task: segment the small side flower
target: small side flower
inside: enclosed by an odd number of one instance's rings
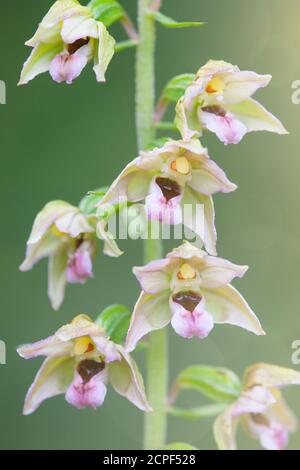
[[[297,427],[297,420],[293,412],[289,409],[282,396],[281,389],[289,385],[300,384],[300,373],[291,369],[288,369],[268,364],[260,363],[252,366],[246,370],[244,378],[243,387],[240,397],[220,415],[219,415],[214,424],[214,433],[219,449],[224,450],[237,450],[236,437],[236,430],[238,422],[241,421],[246,432],[253,438],[258,440],[263,448],[267,450],[282,450],[288,445],[289,434],[296,431]]]
[[[95,20],[92,15],[92,11],[87,7],[81,6],[77,0],[57,0],[43,19],[33,37],[25,43],[33,49],[22,70],[19,85],[27,84],[31,80],[41,73],[49,72],[53,80],[59,83],[64,82],[71,84],[81,73],[89,61],[93,61],[97,82],[105,82],[105,73],[115,51],[115,41],[101,22]]]
[[[193,83],[187,87],[184,95],[178,102],[176,109],[176,123],[183,137],[188,139],[202,135],[203,130],[208,130],[214,133],[225,145],[239,143],[246,133],[254,131],[267,131],[282,134],[288,134],[279,120],[270,113],[260,104],[251,97],[259,89],[267,86],[271,79],[271,75],[260,75],[250,71],[241,71],[238,67],[223,61],[210,60],[206,65],[200,68]]]
[[[97,408],[103,404],[107,391],[107,386],[110,382],[118,394],[125,397],[141,410],[146,411],[152,411],[147,401],[145,394],[142,378],[134,361],[121,345],[116,344],[109,340],[104,330],[85,315],[79,315],[70,323],[60,328],[54,335],[35,343],[21,346],[17,350],[20,356],[26,359],[42,356],[46,358],[27,394],[24,406],[24,414],[28,415],[34,412],[44,400],[63,393],[68,403],[79,409],[87,407]]]

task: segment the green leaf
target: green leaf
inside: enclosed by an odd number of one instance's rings
[[[138,41],[130,39],[129,40],[125,40],[117,43],[115,47],[115,51],[118,53],[119,52],[121,52],[129,48],[136,47],[138,43]]]
[[[119,344],[123,343],[126,337],[130,321],[131,316],[131,312],[125,305],[112,305],[103,310],[96,320],[97,324],[104,328],[104,329],[112,341]]]
[[[165,27],[170,28],[180,28],[195,27],[204,25],[206,23],[200,22],[178,22],[169,17],[165,16],[165,15],[158,11],[153,11],[149,10],[149,15]]]
[[[177,102],[184,94],[187,88],[195,79],[195,74],[189,73],[178,75],[170,80],[166,85],[164,89],[161,97],[169,102]]]
[[[97,203],[99,203],[105,194],[106,194],[108,187],[98,188],[97,190],[88,192],[82,199],[79,204],[79,207],[82,212],[86,215],[92,215],[96,214],[97,208],[95,207]]]
[[[187,443],[179,442],[174,442],[176,443],[172,443],[165,447],[164,450],[197,450],[199,449]]]
[[[215,416],[221,413],[228,405],[228,403],[218,403],[216,404],[204,405],[204,406],[192,408],[184,409],[175,407],[171,407],[167,412],[173,416],[189,420],[197,420],[201,419]]]
[[[191,366],[181,372],[176,382],[177,389],[194,390],[199,392],[210,399],[215,401],[232,402],[239,396],[241,389],[241,384],[239,379],[235,373],[227,369],[208,366],[194,365],[196,366]]]
[[[107,27],[111,26],[115,22],[123,18],[125,14],[124,8],[120,5],[118,1],[114,0],[93,0],[87,5],[92,11],[93,16],[96,20],[101,22]]]

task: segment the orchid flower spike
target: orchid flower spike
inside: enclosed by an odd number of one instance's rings
[[[176,123],[184,139],[201,135],[204,129],[211,131],[225,144],[238,144],[247,132],[256,131],[268,131],[280,134],[288,134],[281,122],[256,101],[250,97],[260,88],[266,87],[272,79],[271,75],[259,75],[254,72],[246,71],[241,71],[238,67],[226,62],[210,60],[206,65],[199,69],[194,82],[188,86],[184,95],[179,101],[176,108]]]
[[[258,440],[263,448],[267,450],[282,450],[287,446],[289,433],[297,431],[297,420],[293,413],[288,407],[285,402],[280,389],[286,386],[294,384],[300,384],[300,373],[296,371],[268,364],[261,363],[251,366],[245,373],[243,389],[241,394],[237,401],[228,407],[216,420],[214,424],[214,433],[219,449],[224,450],[237,450],[235,434],[238,421],[241,420],[245,431],[253,438]]]
[[[244,266],[238,266],[223,259],[210,256],[188,242],[184,242],[181,246],[175,249],[164,259],[154,261],[143,267],[135,267],[133,271],[142,287],[142,292],[135,306],[127,336],[126,349],[132,351],[140,339],[151,331],[163,328],[171,322],[173,328],[181,337],[188,338],[197,337],[201,339],[207,337],[213,328],[215,323],[226,323],[239,326],[258,335],[264,334],[259,321],[244,299],[229,283],[236,277],[242,277],[248,268]]]
[[[66,283],[75,283],[84,284],[88,278],[93,278],[92,263],[97,247],[96,230],[97,219],[95,215],[86,215],[77,208],[64,201],[52,201],[47,204],[36,217],[27,244],[26,257],[20,267],[20,271],[29,271],[41,258],[49,258],[48,285],[48,294],[53,308],[57,310],[63,302]],[[113,256],[120,256],[121,253],[107,231],[102,230],[102,234],[104,241],[104,253]]]
[[[125,397],[141,410],[146,411],[151,410],[146,398],[142,378],[134,361],[121,345],[116,344],[109,340],[102,328],[96,324],[87,315],[79,315],[70,323],[60,328],[53,336],[35,343],[22,346],[17,349],[20,356],[26,359],[42,356],[46,358],[27,394],[24,406],[24,414],[28,415],[34,412],[44,400],[60,394],[64,394],[67,402],[79,409],[90,407],[95,409],[103,404],[109,382],[120,395]]]
[[[71,84],[81,73],[89,61],[94,60],[94,71],[98,82],[105,82],[105,73],[114,53],[115,47],[115,40],[110,36],[103,23],[95,20],[90,9],[81,5],[77,0],[57,0],[43,19],[33,37],[27,41],[26,45],[33,48],[31,54],[22,69],[19,85],[26,84],[38,75],[48,71],[53,79],[59,83],[64,82]]]
[[[167,141],[163,147],[148,151],[141,152],[140,156],[131,162],[123,171],[109,189],[98,206],[103,207],[114,204],[123,199],[133,202],[145,201],[146,212],[149,220],[158,220],[166,224],[178,224],[182,223],[202,238],[209,253],[216,254],[216,232],[214,224],[214,207],[211,195],[217,192],[227,193],[235,190],[237,186],[228,180],[224,172],[209,157],[207,151],[198,140],[194,139],[190,141]],[[202,211],[200,217],[196,207],[201,207]]]

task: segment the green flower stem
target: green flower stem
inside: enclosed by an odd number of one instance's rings
[[[148,13],[148,9],[154,0],[138,0],[139,43],[137,47],[136,68],[136,120],[138,144],[139,150],[145,149],[155,138],[155,130],[153,124],[153,118],[155,102],[155,21]],[[168,384],[167,337],[166,329],[154,332],[150,334],[147,362],[147,393],[153,412],[147,413],[145,417],[145,427],[144,448],[149,450],[165,448],[167,421],[166,401]],[[148,238],[145,242],[145,263],[162,256],[162,241]]]

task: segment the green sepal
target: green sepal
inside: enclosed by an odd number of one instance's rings
[[[235,373],[228,369],[208,366],[196,365],[187,368],[180,373],[175,384],[176,390],[194,390],[199,392],[211,400],[225,402],[232,402],[236,400],[240,394],[241,390],[241,382]]]
[[[112,341],[119,344],[123,343],[126,337],[130,321],[131,316],[131,312],[126,306],[115,304],[117,305],[112,305],[104,309],[97,318],[95,322],[104,329]]]
[[[195,27],[202,26],[206,23],[200,22],[178,22],[167,16],[158,11],[155,11],[149,10],[149,15],[162,25],[165,27],[170,28],[182,28]]]

